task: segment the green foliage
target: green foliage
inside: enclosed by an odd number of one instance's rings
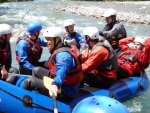
[[[0,3],[8,2],[8,0],[0,0]]]

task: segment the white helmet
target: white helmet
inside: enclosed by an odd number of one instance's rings
[[[64,27],[70,26],[71,25],[75,25],[75,24],[74,20],[70,19],[68,19],[64,21]]]
[[[51,27],[47,29],[46,29],[43,34],[44,37],[48,37],[51,38],[54,37],[52,38],[60,37],[62,42],[63,42],[63,30],[61,28],[57,27]]]
[[[87,35],[92,39],[96,39],[103,40],[100,38],[102,38],[99,34],[99,32],[97,28],[95,27],[86,27],[83,31],[83,35]]]
[[[12,27],[10,25],[6,24],[0,24],[0,36],[4,34],[8,34],[12,32]]]
[[[134,40],[134,42],[137,42],[143,45],[145,45],[146,40],[145,39],[144,37],[140,36],[136,36]]]
[[[116,15],[116,11],[114,9],[110,8],[105,11],[103,16],[105,17],[109,17],[113,15]]]

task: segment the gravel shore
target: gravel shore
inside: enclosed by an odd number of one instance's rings
[[[79,15],[96,18],[97,19],[103,19],[102,14],[103,16],[104,11],[108,8],[114,8],[117,12],[117,19],[124,22],[140,24],[145,24],[150,25],[150,1],[134,2],[98,2],[80,1],[64,1],[62,2],[56,2],[55,7],[53,7],[54,10],[68,12]]]

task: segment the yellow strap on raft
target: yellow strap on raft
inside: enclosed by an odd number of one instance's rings
[[[51,84],[53,80],[52,78],[46,76],[45,75],[43,79],[44,81],[44,86],[48,89],[52,88],[51,87]],[[61,87],[58,91],[58,93],[61,93]]]

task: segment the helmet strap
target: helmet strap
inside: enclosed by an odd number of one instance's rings
[[[37,30],[38,34],[37,36],[36,33],[34,34],[37,40],[39,36],[39,30],[38,32]]]
[[[111,24],[113,24],[116,20],[116,16],[114,15],[111,16],[112,21]]]
[[[99,39],[89,39],[89,41],[87,42],[89,46],[90,49],[94,48],[92,47],[91,46],[89,43],[90,42],[94,42],[92,43],[97,44],[99,41]]]
[[[90,43],[91,39],[89,37],[89,40],[85,42],[89,45],[90,50],[91,48]]]
[[[58,45],[61,41],[59,40],[56,44],[56,38],[54,38],[54,46],[52,50],[51,49],[51,53],[53,53],[55,49],[56,49]]]
[[[66,30],[69,34],[70,33],[69,30],[68,26],[66,26]]]

